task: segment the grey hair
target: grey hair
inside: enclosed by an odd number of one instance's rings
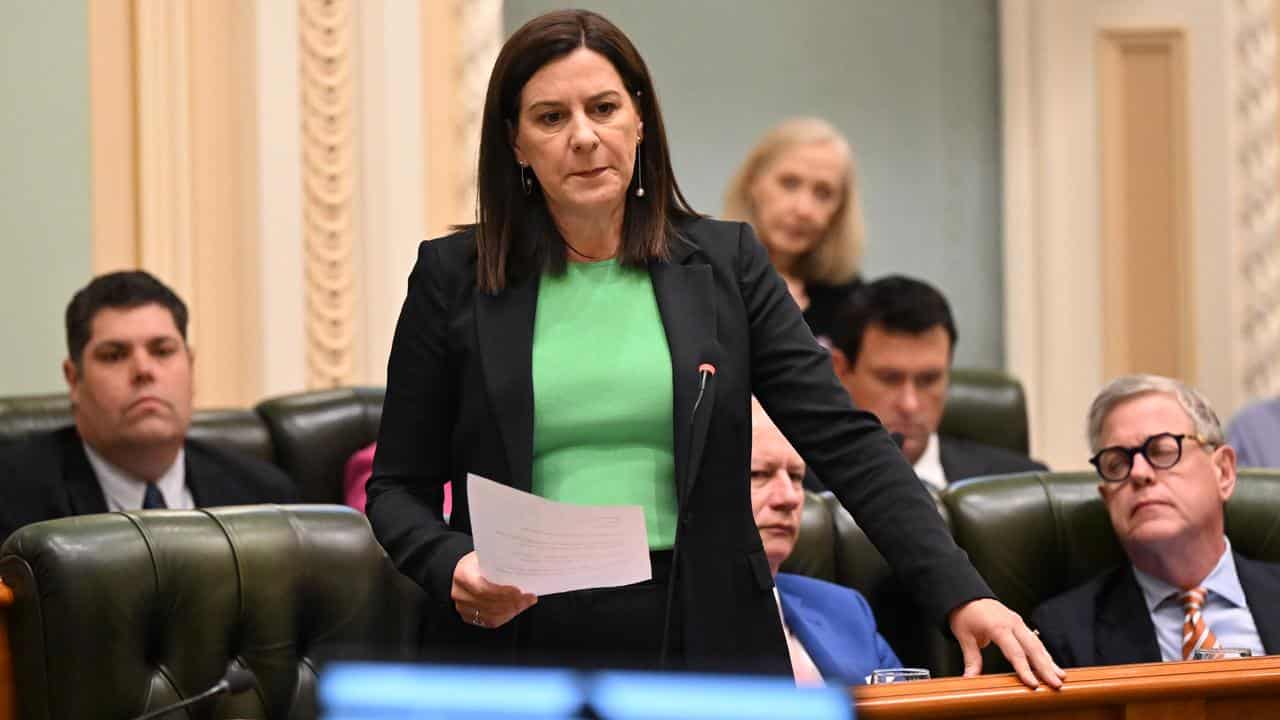
[[[1087,438],[1092,452],[1097,453],[1101,448],[1102,427],[1107,417],[1116,406],[1135,397],[1151,393],[1162,393],[1172,396],[1192,421],[1196,432],[1214,446],[1226,443],[1220,420],[1205,397],[1194,389],[1175,379],[1149,374],[1133,374],[1117,378],[1105,386],[1092,401],[1088,414],[1087,427]]]

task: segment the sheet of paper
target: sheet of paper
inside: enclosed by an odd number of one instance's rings
[[[473,540],[481,572],[490,582],[517,586],[525,592],[542,595],[589,588],[614,587],[647,580],[652,577],[643,509],[639,506],[583,506],[552,501],[502,485],[474,474],[468,474],[467,489]]]

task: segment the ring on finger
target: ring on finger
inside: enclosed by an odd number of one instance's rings
[[[475,609],[472,621],[473,624],[482,627],[484,626],[484,624],[480,617],[480,613],[479,609]]]

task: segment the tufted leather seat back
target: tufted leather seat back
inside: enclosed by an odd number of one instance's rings
[[[255,672],[258,688],[223,701],[208,718],[314,718],[316,668],[322,658],[337,656],[411,657],[420,642],[423,597],[419,588],[393,568],[361,514],[341,506],[293,506],[248,506],[192,511],[158,511],[83,516],[33,524],[14,533],[0,549],[0,576],[16,598],[7,612],[20,717],[35,720],[130,717],[198,693],[217,682],[229,668],[239,666]]]
[[[70,425],[72,421],[70,398],[66,393],[55,394],[0,397],[0,447],[6,444],[21,441],[30,435],[49,431]]]
[[[381,387],[349,387],[330,390],[299,393],[265,400],[255,408],[270,431],[275,448],[277,464],[297,483],[301,500],[308,502],[342,502],[344,498],[343,473],[346,462],[356,451],[376,440],[380,422],[384,392]]]
[[[1010,450],[1023,454],[1029,453],[1029,435],[1025,395],[1020,382],[1015,378],[999,370],[957,368],[952,370],[945,406],[939,429],[940,433]]]

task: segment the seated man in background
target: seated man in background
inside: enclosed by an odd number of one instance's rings
[[[825,680],[847,685],[861,684],[875,668],[897,668],[902,664],[876,629],[875,620],[865,599],[855,590],[817,579],[779,572],[780,566],[792,552],[798,536],[805,496],[802,484],[805,473],[805,463],[757,402],[753,400],[750,476],[753,513],[776,586],[776,591],[797,684],[820,684]]]
[[[894,274],[856,289],[837,315],[833,330],[832,360],[835,372],[856,406],[874,413],[890,432],[901,435],[903,452],[921,480],[934,491],[941,491],[949,483],[976,476],[1047,469],[1042,465],[1017,452],[938,434],[948,390],[957,332],[948,302],[938,290],[921,281]]]
[[[1225,444],[1219,420],[1202,395],[1174,379],[1135,374],[1110,382],[1093,401],[1088,416],[1088,437],[1094,456],[1090,459],[1101,479],[1098,489],[1129,562],[1042,604],[1031,616],[1047,649],[1062,667],[1182,660],[1191,658],[1197,648],[1248,648],[1255,654],[1280,651],[1280,565],[1252,561],[1234,552],[1224,533],[1224,503],[1231,497],[1237,480],[1234,448]]]
[[[0,453],[0,541],[27,523],[74,515],[154,508],[178,508],[295,501],[296,490],[284,472],[260,460],[223,451],[186,438],[193,406],[193,357],[186,341],[187,308],[171,289],[143,271],[128,271],[98,276],[72,298],[66,310],[67,357],[62,370],[70,391],[74,426],[35,436]]]

